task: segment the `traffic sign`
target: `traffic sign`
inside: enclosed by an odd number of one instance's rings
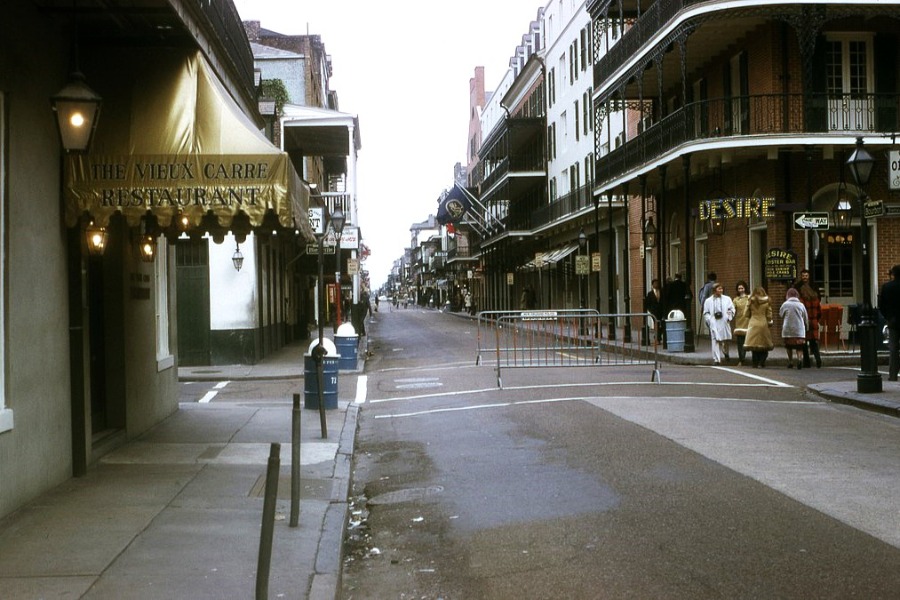
[[[869,201],[865,202],[864,207],[864,213],[866,218],[876,218],[885,215],[884,203],[880,200],[876,201]]]
[[[829,213],[825,212],[793,212],[794,230],[827,230],[829,227]]]

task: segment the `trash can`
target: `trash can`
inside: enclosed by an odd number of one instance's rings
[[[356,370],[357,366],[357,350],[359,337],[356,333],[352,324],[348,322],[341,325],[338,329],[335,335],[335,343],[339,357],[339,370]]]
[[[666,329],[667,349],[671,352],[683,352],[685,341],[685,329],[686,321],[683,312],[679,310],[671,310],[668,315],[665,324]]]
[[[327,352],[323,359],[324,384],[323,389],[323,404],[325,409],[334,409],[338,407],[337,399],[339,358],[334,344],[329,338],[323,338],[323,346]],[[316,361],[312,354],[313,349],[318,345],[319,341],[317,337],[312,341],[304,358],[304,408],[317,410],[319,406],[319,391],[317,367]]]

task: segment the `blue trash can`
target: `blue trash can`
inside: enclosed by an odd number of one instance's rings
[[[333,342],[327,338],[322,340],[327,353],[323,359],[323,373],[324,377],[323,396],[323,405],[325,409],[337,409],[338,373],[340,357],[337,353]],[[318,345],[318,338],[312,342],[307,353],[304,358],[304,409],[319,409],[319,391],[317,365],[316,361],[312,354],[313,348]]]
[[[685,330],[686,320],[682,311],[678,310],[672,310],[668,315],[665,324],[667,350],[671,352],[683,352],[685,343]]]
[[[357,350],[359,337],[351,323],[344,323],[339,327],[335,336],[335,344],[340,357],[339,362],[339,370],[356,370],[357,366]]]

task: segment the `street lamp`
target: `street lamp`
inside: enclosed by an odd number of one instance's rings
[[[871,277],[868,253],[868,228],[865,207],[866,191],[874,165],[875,159],[863,148],[863,141],[861,137],[856,140],[856,147],[846,162],[861,192],[859,201],[861,230],[860,234],[862,270],[863,300],[857,333],[860,345],[861,368],[857,378],[857,393],[874,393],[882,391],[882,381],[877,365],[876,323],[873,318],[871,300]]]
[[[340,207],[336,207],[330,218],[331,225],[336,235],[335,261],[336,299],[336,305],[337,317],[335,321],[334,331],[336,332],[339,324],[343,321],[342,316],[342,302],[341,269],[341,237],[345,222],[345,217],[343,212]]]
[[[658,231],[654,223],[653,217],[651,216],[646,220],[644,231],[645,249],[653,250],[656,246]]]

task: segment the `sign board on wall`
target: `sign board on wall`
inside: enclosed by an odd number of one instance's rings
[[[765,256],[765,278],[775,280],[788,280],[793,281],[797,276],[797,256],[795,252],[788,250],[784,250],[773,248],[768,251]]]
[[[889,158],[889,188],[892,190],[900,190],[900,150],[892,150],[888,152]]]

